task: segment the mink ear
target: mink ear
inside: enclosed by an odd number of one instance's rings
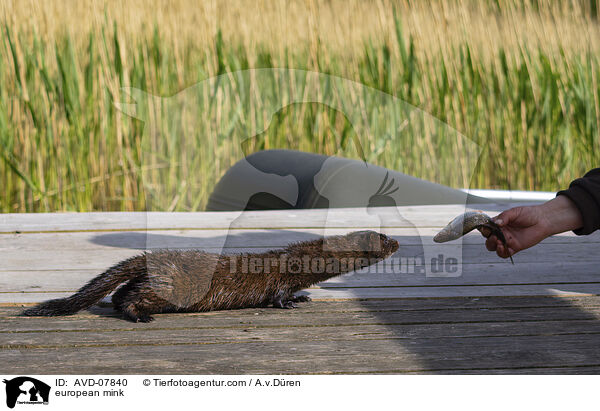
[[[376,232],[371,232],[369,235],[369,242],[372,244],[376,243],[380,238],[379,234],[375,233]]]
[[[373,232],[369,232],[366,236],[363,237],[362,241],[359,242],[361,249],[357,251],[370,251],[377,250],[378,248],[377,241],[379,240],[379,236],[377,233]]]

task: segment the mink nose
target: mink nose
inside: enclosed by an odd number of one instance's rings
[[[383,234],[380,234],[380,239],[384,247],[389,247],[393,249],[394,251],[398,248],[398,244],[396,240]]]

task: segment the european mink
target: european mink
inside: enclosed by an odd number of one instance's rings
[[[373,231],[357,231],[346,235],[334,236],[290,244],[285,248],[261,253],[229,255],[220,255],[197,250],[162,250],[144,253],[120,262],[90,281],[71,297],[46,301],[22,313],[27,316],[52,316],[69,315],[92,306],[121,285],[112,297],[113,306],[123,313],[126,318],[134,322],[148,322],[153,320],[150,314],[169,312],[197,312],[273,305],[278,308],[295,308],[295,302],[308,301],[307,297],[294,297],[295,292],[332,277],[360,269],[387,258],[398,249],[398,241]]]

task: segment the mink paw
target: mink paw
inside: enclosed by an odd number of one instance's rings
[[[155,319],[151,316],[146,314],[134,314],[127,312],[125,312],[125,318],[130,321],[136,323],[148,323],[154,320]]]
[[[289,309],[297,308],[297,305],[291,300],[284,300],[286,301],[281,300],[277,300],[273,302],[273,306],[276,308]]]

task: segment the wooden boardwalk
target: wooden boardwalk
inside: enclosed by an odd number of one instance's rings
[[[431,237],[454,216],[465,210],[458,205],[391,208],[397,218],[385,217],[383,226],[377,226],[363,209],[305,210],[234,213],[118,213],[0,214],[0,361],[6,374],[27,374],[43,363],[45,373],[151,373],[155,374],[276,373],[598,373],[600,364],[600,234],[580,238],[568,233],[547,239],[538,246],[515,255],[515,266],[485,250],[483,238],[477,233],[466,236],[462,244],[433,245]],[[292,311],[267,308],[201,313],[157,315],[151,324],[135,324],[125,321],[106,303],[70,317],[32,318],[18,316],[21,308],[47,299],[66,296],[111,265],[144,249],[169,248],[199,248],[219,253],[269,249],[326,234],[337,234],[365,228],[380,230],[400,241],[400,249],[393,257],[397,265],[386,262],[362,271],[335,278],[306,291],[314,300]],[[458,266],[441,275],[431,258],[439,255],[457,257]],[[491,214],[512,206],[506,204],[483,208]],[[420,262],[413,272],[402,263]]]

